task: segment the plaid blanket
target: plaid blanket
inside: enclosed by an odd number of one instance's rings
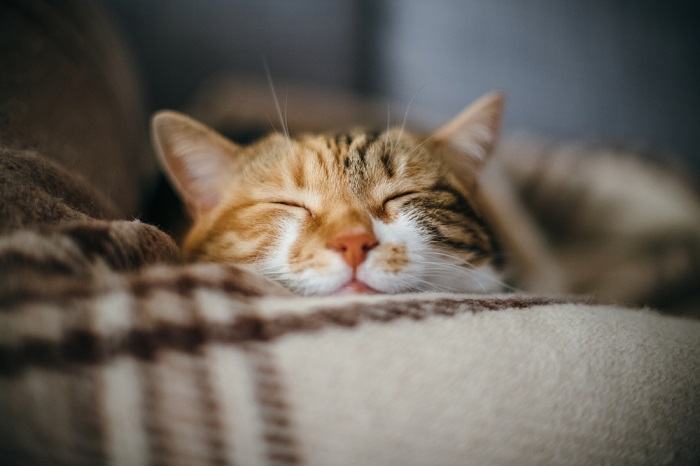
[[[23,270],[33,269],[37,282],[4,288],[0,313],[0,458],[3,464],[417,464],[603,464],[695,464],[700,457],[697,441],[700,432],[700,323],[657,314],[522,295],[476,296],[435,294],[331,298],[297,298],[278,286],[231,267],[210,264],[158,265],[118,273],[97,257],[86,276],[64,277],[61,259],[40,271],[24,261]]]

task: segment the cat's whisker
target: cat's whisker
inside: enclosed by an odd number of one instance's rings
[[[417,291],[425,291],[429,290],[444,291],[450,291],[440,286],[413,275],[406,277],[396,277],[394,283],[398,290],[394,293],[399,293]],[[426,285],[424,286],[419,286],[419,283]],[[444,289],[437,289],[442,288]]]
[[[433,139],[434,135],[431,134],[425,138],[412,149],[411,150],[406,156],[409,157],[416,153],[417,151]]]
[[[458,265],[451,268],[451,273],[456,272],[460,272],[464,274],[485,279],[502,287],[511,291],[522,291],[496,278],[490,274],[486,274],[476,268],[466,267],[460,266]],[[427,264],[426,267],[430,267]]]
[[[257,272],[268,277],[277,279],[292,278],[291,274],[278,268],[267,267],[263,266],[257,266],[256,268]]]
[[[418,288],[419,291],[427,291],[450,292],[454,292],[454,290],[450,288],[427,280],[420,279],[418,280],[426,285],[422,288]]]
[[[480,281],[478,275],[470,274],[471,270],[463,268],[459,269],[453,268],[429,266],[423,266],[424,271],[430,272],[431,276],[442,276],[452,278],[456,275],[460,275],[466,278],[471,279],[477,283],[481,289],[485,292],[486,288],[481,280]]]
[[[397,275],[395,279],[400,290],[406,286],[409,286],[401,292],[410,290],[421,291],[432,291],[453,292],[458,291],[453,288],[448,287],[434,281],[427,280],[416,274],[411,274],[407,276]],[[456,272],[452,270],[444,270],[444,267],[440,269],[436,268],[434,263],[430,263],[428,267],[423,267],[421,262],[413,261],[414,264],[422,266],[420,272],[430,271],[430,276],[443,275],[453,278]],[[465,270],[457,270],[463,274],[464,274]],[[466,274],[465,277],[469,278]]]
[[[407,104],[400,128],[399,133],[394,142],[390,151],[390,155],[394,153],[404,132],[408,114],[410,110],[412,104],[415,99],[420,91],[426,86],[422,85],[413,95]]]
[[[391,112],[390,109],[390,103],[387,103],[387,121],[386,130],[384,131],[388,132],[391,126],[390,119]]]
[[[285,126],[287,129],[287,135],[289,135],[289,130],[287,114],[288,106],[288,93],[285,92],[284,112],[284,120]]]
[[[293,151],[289,129],[286,123],[286,99],[285,102],[285,112],[283,116],[279,101],[275,90],[274,85],[269,67],[266,58],[263,61],[264,68],[266,73],[266,77],[269,85],[273,100],[284,134],[286,137],[288,146],[291,154]]]
[[[266,115],[266,118],[270,126],[272,132],[277,133],[278,131],[274,124],[270,118],[269,115]]]
[[[412,99],[407,106],[402,121],[399,132],[392,142],[391,147],[389,151],[389,156],[393,156],[399,143],[404,131],[406,119],[409,111]]]
[[[426,285],[421,288],[417,288],[418,291],[428,291],[449,292],[454,292],[456,291],[452,288],[436,283],[432,281],[421,279],[417,277],[412,276],[410,280],[416,280]],[[433,272],[431,275],[435,275]]]
[[[415,263],[427,268],[434,267],[441,269],[450,269],[450,271],[469,275],[473,278],[479,277],[490,281],[510,291],[522,291],[494,277],[490,274],[485,274],[466,260],[447,254],[434,251],[427,254],[430,255],[443,256],[455,261],[456,263],[437,262],[421,260],[414,260]]]

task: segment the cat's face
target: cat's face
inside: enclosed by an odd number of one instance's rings
[[[233,263],[257,271],[304,295],[323,295],[341,292],[474,291],[491,291],[500,288],[493,262],[497,253],[490,230],[480,215],[475,190],[477,173],[497,136],[502,100],[498,95],[485,97],[427,140],[396,128],[377,133],[361,131],[298,136],[292,139],[275,133],[249,146],[239,147],[185,116],[163,111],[154,117],[154,139],[163,165],[193,213],[195,223],[184,244],[185,254],[194,259]]]

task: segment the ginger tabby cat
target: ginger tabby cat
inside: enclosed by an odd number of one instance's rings
[[[169,111],[158,112],[153,119],[153,139],[160,160],[195,221],[182,246],[186,255],[192,259],[236,264],[272,278],[301,295],[324,295],[338,293],[396,293],[414,291],[482,292],[502,289],[500,249],[482,213],[476,179],[498,137],[503,103],[502,95],[495,93],[482,97],[451,122],[427,138],[394,127],[378,133],[356,129],[345,133],[305,134],[293,138],[276,132],[244,148],[184,115]]]

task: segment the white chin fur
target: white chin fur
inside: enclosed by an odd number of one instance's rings
[[[405,246],[409,261],[408,265],[396,273],[385,272],[377,264],[377,251],[370,252],[366,260],[357,270],[357,278],[375,290],[384,293],[395,293],[415,291],[440,291],[447,292],[480,293],[500,291],[503,287],[499,274],[490,266],[467,268],[459,265],[457,259],[453,259],[443,253],[434,250],[427,240],[428,236],[410,215],[402,214],[393,222],[387,224],[373,218],[373,230],[380,244],[392,243]],[[339,254],[329,250],[323,251],[325,261],[328,265],[322,270],[308,269],[298,273],[291,272],[288,262],[290,249],[297,239],[299,231],[299,221],[289,220],[282,225],[278,241],[273,254],[256,267],[262,274],[281,282],[294,291],[303,295],[324,295],[339,291],[352,277],[352,271]]]
[[[330,294],[340,289],[352,279],[352,270],[342,259],[337,253],[331,253],[329,250],[329,255],[335,256],[330,260],[331,264],[323,271],[319,271],[307,269],[301,273],[295,275],[291,286],[294,291],[303,295],[325,295]]]

